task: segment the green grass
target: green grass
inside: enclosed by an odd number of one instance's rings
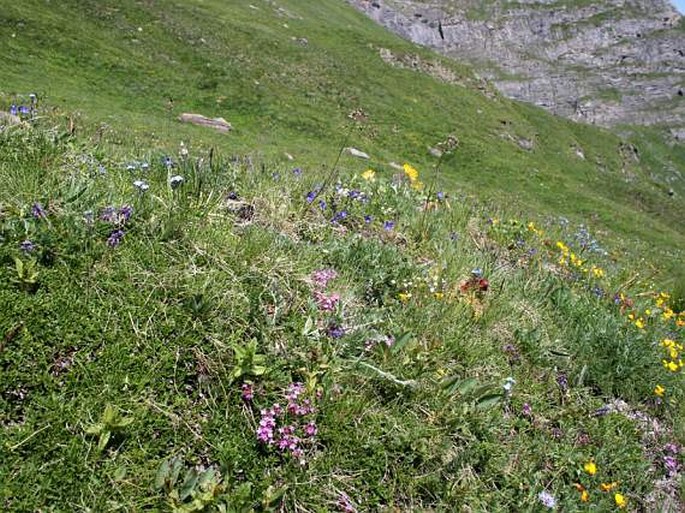
[[[669,497],[653,497],[658,479],[667,477],[668,444],[685,442],[682,373],[664,369],[666,336],[682,343],[683,328],[662,314],[680,298],[656,305],[660,284],[682,295],[682,150],[665,144],[656,130],[633,130],[629,140],[639,148],[639,162],[616,134],[551,117],[539,109],[482,95],[468,69],[443,61],[465,85],[449,85],[417,72],[383,64],[378,48],[441,60],[383,31],[341,2],[280,2],[288,16],[268,2],[219,2],[40,2],[29,0],[0,9],[3,79],[1,105],[24,101],[33,90],[41,96],[37,122],[0,130],[0,503],[5,511],[344,511],[345,496],[360,511],[539,511],[541,490],[554,494],[560,511],[613,510],[613,495],[598,490],[600,482],[616,482],[634,510],[677,511],[685,495],[680,474],[670,479]],[[294,382],[301,382],[318,411],[279,419],[302,428],[314,419],[318,433],[303,444],[304,463],[256,440],[260,411],[280,401]],[[228,118],[236,128],[228,136],[175,122],[184,110]],[[413,162],[427,188],[417,192],[388,162]],[[427,151],[453,133],[460,145],[439,161]],[[339,274],[322,293],[311,280],[313,270],[331,268]],[[359,147],[373,156],[370,163],[344,156],[332,167],[343,145]],[[489,289],[480,293],[467,283],[474,268],[481,268]],[[564,241],[585,262],[578,267],[563,257],[555,242]],[[584,224],[606,253],[580,244]],[[321,310],[321,293],[340,295],[333,311]],[[347,114],[360,107],[369,115],[366,124],[352,123]],[[656,433],[632,414],[635,410],[661,426]],[[582,504],[575,482],[591,491],[591,505]],[[592,458],[600,469],[593,478],[582,467]],[[253,400],[241,399],[242,384],[254,388]],[[377,179],[368,183],[359,175],[371,166]],[[177,156],[181,140],[190,151],[187,159]],[[141,193],[133,181],[145,179],[150,189]],[[185,181],[174,189],[169,179],[178,173]],[[311,205],[306,195],[326,183]],[[534,141],[531,152],[520,147],[519,139]],[[594,413],[607,403],[615,408],[603,416]],[[170,170],[161,162],[167,154],[176,162]],[[666,387],[663,400],[654,395],[656,385]],[[34,203],[42,204],[45,215],[34,216]]]

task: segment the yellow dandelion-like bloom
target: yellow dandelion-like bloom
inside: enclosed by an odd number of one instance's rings
[[[682,327],[685,326],[685,319],[680,319],[680,318],[676,320],[676,324],[678,327]]]
[[[651,309],[646,309],[645,312],[646,315],[649,316],[650,316],[652,312]]]
[[[623,495],[618,492],[614,494],[614,499],[617,506],[622,509],[626,507],[627,503],[627,501]]]
[[[434,296],[437,300],[442,300],[444,297],[444,293],[440,292],[436,292],[435,291]]]
[[[417,170],[409,164],[405,163],[403,166],[404,172],[405,174],[409,179],[412,182],[419,179],[418,178],[419,174]]]
[[[645,324],[643,319],[640,317],[634,323],[636,327],[640,329],[644,329],[645,328]]]
[[[658,397],[663,397],[665,392],[665,388],[662,386],[658,384],[655,388],[654,391],[655,395],[660,396]]]
[[[662,314],[662,318],[665,320],[669,320],[675,315],[672,309],[666,307],[663,312]]]
[[[594,461],[590,460],[589,462],[585,463],[583,467],[586,472],[590,475],[593,476],[595,475],[597,471],[597,467]]]
[[[588,491],[584,489],[581,493],[581,501],[585,503],[589,502],[589,493]]]
[[[635,320],[635,315],[632,313],[631,313],[628,315],[628,319],[631,321]]]
[[[375,178],[375,171],[371,169],[369,169],[364,172],[361,175],[362,178],[367,181],[373,181]]]
[[[594,266],[592,266],[592,271],[593,275],[597,278],[601,278],[605,276],[605,271],[602,269],[598,267]]]
[[[561,251],[565,253],[568,251],[568,247],[561,241],[557,241],[556,245]]]
[[[613,482],[609,483],[601,483],[600,486],[601,491],[606,492],[610,491],[618,486],[618,482]]]

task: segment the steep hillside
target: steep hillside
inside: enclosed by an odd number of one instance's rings
[[[578,120],[607,126],[619,124],[667,124],[680,139],[685,138],[685,35],[680,16],[668,0],[612,1],[526,1],[518,2],[461,0],[457,1],[387,0],[378,1],[352,0],[354,4],[374,19],[407,39],[440,51],[462,62],[470,62],[506,96],[535,104],[557,114]]]

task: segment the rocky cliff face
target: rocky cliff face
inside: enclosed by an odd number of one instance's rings
[[[375,20],[409,40],[435,49],[458,60],[472,63],[480,75],[494,83],[506,96],[538,105],[560,115],[587,122],[608,126],[619,124],[661,124],[671,127],[674,134],[685,133],[685,22],[667,0],[555,0],[485,1],[463,0],[347,0]]]

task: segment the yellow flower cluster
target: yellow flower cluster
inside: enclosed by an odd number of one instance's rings
[[[677,372],[681,370],[685,364],[681,358],[681,354],[684,349],[684,345],[667,338],[662,340],[661,344],[664,348],[668,358],[661,360],[665,368],[672,372]]]
[[[590,502],[590,495],[588,490],[580,483],[573,484],[580,494],[580,498],[581,502],[586,503]],[[592,477],[593,477],[597,474],[598,468],[596,464],[592,459],[583,465],[583,470]],[[617,491],[614,494],[614,502],[619,509],[624,509],[627,505],[627,500],[624,495]],[[603,492],[610,492],[618,488],[618,482],[606,482],[608,483],[601,482],[598,488]]]
[[[528,223],[527,227],[529,231],[540,237],[544,236],[544,232],[540,229],[535,226],[534,221],[533,223],[532,221]]]
[[[404,172],[410,182],[411,187],[416,190],[422,190],[424,187],[424,183],[419,180],[419,173],[414,167],[407,163],[403,165]]]
[[[572,252],[568,246],[561,241],[557,241],[556,245],[561,251],[561,255],[558,262],[561,266],[571,265],[578,268],[582,268],[584,261],[573,252]]]
[[[361,175],[362,178],[367,181],[374,181],[375,179],[375,171],[371,169],[369,169],[364,172]]]

